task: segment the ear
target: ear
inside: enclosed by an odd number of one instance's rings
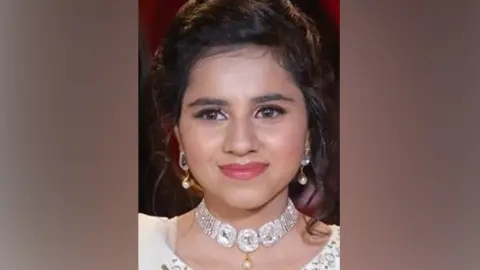
[[[179,129],[177,124],[174,128],[174,134],[179,146],[181,152],[184,148],[183,147],[181,139]]]

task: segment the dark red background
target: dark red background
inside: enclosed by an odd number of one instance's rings
[[[185,2],[184,0],[139,0],[139,12],[140,24],[148,41],[151,54],[156,50],[151,48],[157,48],[165,30],[177,11]],[[329,19],[338,31],[339,25],[339,0],[318,0],[320,8],[325,12]]]

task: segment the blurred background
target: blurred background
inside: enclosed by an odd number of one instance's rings
[[[169,164],[166,153],[174,157],[178,154],[176,145],[173,141],[170,149],[165,149],[163,142],[165,138],[158,131],[156,138],[152,138],[152,128],[160,131],[161,127],[156,126],[155,114],[152,107],[152,95],[146,84],[146,80],[152,57],[161,43],[165,32],[178,9],[187,1],[180,0],[139,0],[139,212],[152,215],[172,217],[188,211],[198,202],[199,198],[192,194],[187,193],[181,186],[178,174]],[[339,103],[339,0],[291,0],[296,5],[316,21],[322,37],[325,55],[335,74],[335,81],[329,90],[332,103],[334,108],[332,117],[338,119]],[[340,224],[339,179],[330,185],[336,192],[334,212],[323,221],[330,223]],[[312,214],[319,200],[314,200],[309,203],[297,203],[301,211],[307,214]],[[335,156],[336,166],[339,167],[339,156]],[[338,127],[336,127],[336,134],[338,137]],[[157,142],[153,146],[151,142]]]

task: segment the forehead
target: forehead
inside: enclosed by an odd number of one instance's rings
[[[290,74],[279,64],[279,60],[275,57],[270,49],[262,47],[249,46],[229,51],[222,51],[222,48],[211,52],[197,62],[191,69],[185,99],[189,96],[214,95],[233,98],[235,97],[257,95],[261,92],[263,93],[272,92],[297,95],[302,94],[296,86]]]

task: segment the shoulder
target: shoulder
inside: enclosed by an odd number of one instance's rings
[[[331,230],[330,242],[336,246],[338,246],[338,250],[340,247],[340,226],[336,225],[331,225],[329,226]]]
[[[138,214],[138,240],[139,270],[146,270],[155,269],[154,266],[159,267],[157,266],[167,262],[172,256],[173,252],[173,248],[172,246],[175,241],[176,229],[176,218],[170,219],[163,217],[150,216],[143,214]]]
[[[322,242],[325,243],[326,239],[323,237],[328,237],[328,244],[334,244],[334,245],[339,247],[340,245],[340,226],[338,225],[325,223],[321,221],[315,221],[313,224],[312,229],[317,235],[321,235],[322,237]],[[310,217],[308,217],[304,220],[308,223],[312,221]]]
[[[147,215],[143,214],[138,214],[138,238],[141,243],[154,241],[157,242],[161,239],[166,245],[168,241],[173,241],[173,237],[175,236],[176,226],[176,218],[169,219],[165,217],[160,217]]]
[[[327,269],[340,269],[340,226],[334,225],[330,225],[331,233],[329,240],[324,250],[323,258],[326,264],[332,267]]]
[[[330,229],[330,234],[328,242],[327,242],[325,250],[332,255],[339,258],[340,254],[340,226],[336,225],[329,225]]]
[[[321,269],[330,270],[340,270],[340,227],[336,225],[328,225],[324,223],[319,222],[317,225],[318,230],[325,236],[329,235],[327,241],[322,235],[322,239],[324,240],[322,249],[314,259],[305,267],[302,269],[307,270]]]
[[[148,235],[161,233],[166,230],[169,225],[169,219],[164,217],[150,216],[151,215],[142,214],[138,214],[138,227],[139,237],[148,236]]]

